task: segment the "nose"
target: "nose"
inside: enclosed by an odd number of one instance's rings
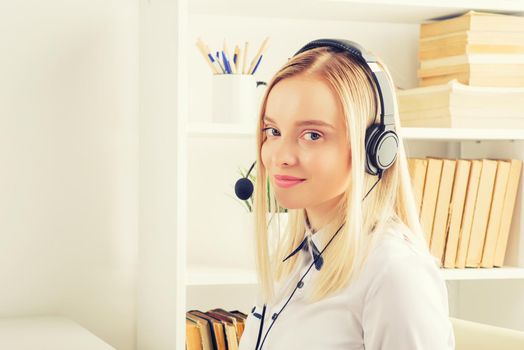
[[[276,166],[283,167],[288,167],[296,164],[298,159],[297,155],[296,144],[295,140],[290,137],[282,137],[276,142],[273,156],[274,163]]]

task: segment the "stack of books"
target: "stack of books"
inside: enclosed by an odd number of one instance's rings
[[[186,350],[237,350],[245,327],[247,315],[237,310],[229,312],[220,308],[216,308],[206,312],[202,312],[198,310],[191,310],[186,312]]]
[[[443,268],[454,268],[477,267],[490,268],[503,266],[519,184],[523,160],[514,159],[450,159],[431,157],[424,158],[408,158],[410,174],[420,218],[432,255],[438,258]]]
[[[464,85],[456,80],[451,81],[441,85],[414,88],[407,90],[398,90],[397,95],[401,125],[405,127],[436,127],[459,128],[524,128],[524,87],[517,88],[513,87],[481,87]]]
[[[464,84],[474,86],[524,87],[524,17],[474,11],[470,11],[460,16],[421,24],[419,40],[419,60],[420,66],[418,70],[419,86],[439,85],[455,79]]]
[[[405,90],[396,89],[401,125],[411,127],[504,128],[524,128],[524,40],[524,17],[472,11],[460,16],[421,24],[419,43],[419,58],[420,66],[417,73],[419,80],[419,87]]]

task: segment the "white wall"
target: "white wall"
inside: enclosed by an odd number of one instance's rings
[[[118,349],[133,349],[135,345],[135,274],[137,260],[138,218],[138,74],[139,47],[138,1],[112,0],[28,0],[22,1],[2,1],[0,7],[0,195],[0,317],[39,314],[58,314],[70,317]]]

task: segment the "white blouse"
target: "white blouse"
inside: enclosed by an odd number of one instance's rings
[[[334,350],[416,350],[446,350],[455,348],[455,338],[449,317],[447,289],[436,262],[431,256],[421,254],[405,239],[399,227],[385,230],[383,237],[371,253],[362,273],[353,283],[325,299],[309,305],[304,302],[302,293],[314,274],[322,271],[313,266],[280,314],[276,315],[286,303],[298,280],[304,275],[314,260],[314,254],[323,249],[320,236],[326,232],[321,230],[313,234],[306,228],[307,244],[297,253],[301,255],[296,268],[287,281],[276,287],[280,302],[275,305],[267,305],[260,340],[260,345],[267,333],[262,349],[267,350],[313,349]],[[248,315],[244,331],[239,344],[239,350],[255,350],[260,327],[263,304],[259,294],[251,311]],[[329,242],[333,232],[324,241]]]

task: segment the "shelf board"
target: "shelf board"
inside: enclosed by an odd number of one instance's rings
[[[495,140],[524,140],[524,129],[484,129],[462,128],[428,128],[402,127],[402,134],[405,140],[441,140],[472,141]]]
[[[227,285],[257,284],[256,271],[247,269],[219,268],[195,267],[189,269],[186,281],[187,286]],[[524,279],[524,268],[518,267],[506,267],[497,268],[476,268],[454,269],[447,269],[441,268],[440,271],[445,280],[478,280],[511,279]]]
[[[452,16],[463,13],[469,10],[476,10],[520,15],[524,14],[524,5],[523,1],[501,0],[497,1],[487,0],[356,0],[289,0],[285,1],[269,0],[261,1],[227,0],[220,1],[204,0],[191,0],[189,4],[189,13],[196,15],[242,16],[265,18],[315,19],[330,20],[347,20],[381,22],[410,23],[420,23],[427,20]]]
[[[404,140],[416,140],[469,141],[498,140],[524,140],[524,129],[483,129],[461,128],[424,128],[402,127],[402,133]],[[187,135],[194,137],[254,137],[256,129],[254,125],[231,124],[219,123],[189,123],[187,127]]]
[[[186,130],[188,136],[205,137],[226,137],[237,136],[254,137],[256,129],[255,124],[251,125],[239,124],[217,123],[188,123]]]
[[[504,266],[506,267],[494,268],[476,268],[454,269],[445,269],[441,268],[440,270],[445,280],[479,280],[502,279],[524,279],[524,268],[518,267],[512,267]]]
[[[234,268],[216,268],[204,267],[198,266],[200,267],[194,267],[188,268],[188,273],[186,277],[186,285],[189,286],[216,285],[228,285],[251,284],[256,284],[257,280],[255,270]]]

